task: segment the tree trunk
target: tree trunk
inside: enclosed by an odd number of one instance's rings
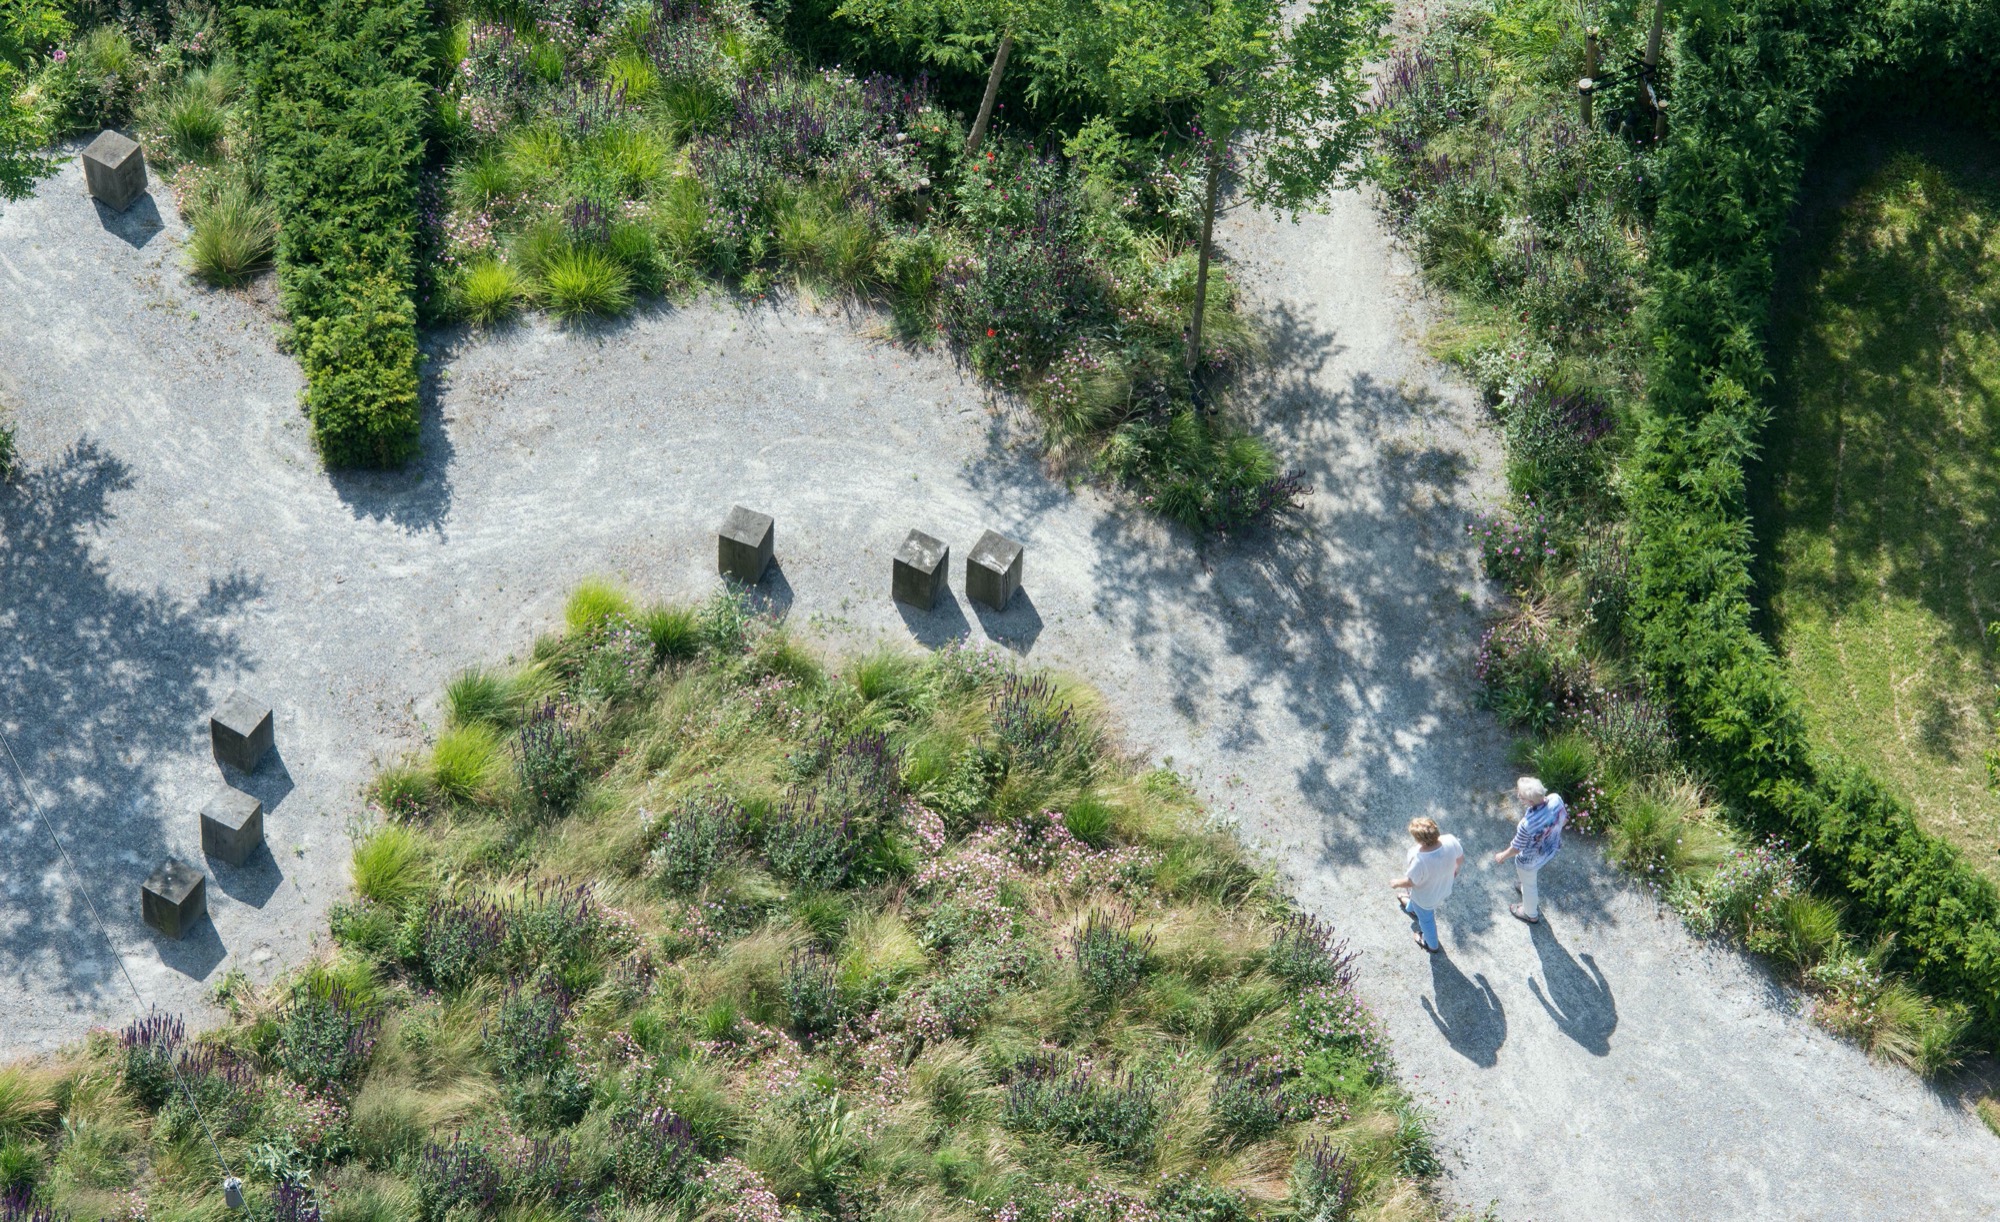
[[[999,87],[1011,50],[1013,39],[1011,32],[1003,33],[991,66],[983,98],[968,140],[967,155],[977,153],[988,129],[996,101]]]
[[[1205,204],[1199,250],[1197,278],[1187,350],[1187,371],[1192,378],[1199,364],[1211,249],[1213,225],[1217,206],[1221,165],[1219,149],[1212,152],[1209,160]]]

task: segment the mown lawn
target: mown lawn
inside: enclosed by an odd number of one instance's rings
[[[1875,769],[1912,803],[1926,827],[1965,848],[1981,868],[2000,876],[2000,803],[1985,760],[1994,743],[1995,649],[1986,632],[2000,613],[2000,422],[2000,160],[1990,147],[1943,142],[1877,159],[1849,196],[1808,227],[1803,255],[1780,298],[1773,360],[1779,377],[1760,513],[1773,630],[1820,740]]]

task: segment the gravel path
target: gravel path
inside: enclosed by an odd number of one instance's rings
[[[708,306],[652,313],[595,332],[563,333],[538,323],[437,350],[437,396],[420,471],[330,479],[317,469],[295,404],[299,380],[260,305],[187,282],[172,212],[107,221],[85,200],[74,164],[0,220],[0,398],[16,404],[27,472],[0,503],[0,720],[99,900],[125,965],[152,1001],[193,1012],[227,969],[264,979],[306,955],[342,887],[359,786],[375,765],[423,742],[441,684],[459,665],[523,650],[580,577],[614,572],[642,591],[693,597],[713,586],[711,529],[733,500],[775,513],[782,569],[771,583],[798,628],[840,649],[876,640],[986,639],[1097,681],[1135,744],[1171,761],[1280,857],[1302,893],[1366,951],[1365,988],[1389,1025],[1404,1072],[1435,1109],[1454,1198],[1520,1219],[1995,1217],[2000,1147],[1961,1107],[1814,1030],[1754,967],[1690,939],[1667,913],[1578,844],[1546,873],[1548,921],[1533,933],[1506,918],[1507,875],[1475,863],[1444,913],[1445,956],[1415,951],[1382,883],[1399,868],[1403,822],[1434,814],[1479,857],[1505,844],[1505,740],[1468,702],[1480,590],[1461,529],[1471,507],[1498,494],[1494,443],[1465,393],[1435,379],[1411,343],[1406,269],[1357,198],[1299,226],[1239,214],[1224,239],[1276,328],[1271,424],[1315,488],[1303,530],[1206,550],[1043,476],[1031,451],[948,362],[869,341],[866,318]],[[0,833],[0,1050],[47,1048],[131,1013],[131,995],[73,897],[53,851],[9,783]],[[167,851],[200,861],[195,809],[220,778],[205,746],[205,709],[239,683],[277,708],[279,758],[242,782],[265,798],[271,855],[241,870],[211,863],[213,920],[183,944],[158,942],[138,922],[137,883]],[[953,600],[928,616],[899,611],[887,598],[888,557],[913,525],[964,549],[990,524],[1026,541],[1026,595],[1002,616]]]

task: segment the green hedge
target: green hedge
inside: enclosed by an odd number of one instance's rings
[[[1650,354],[1648,409],[1629,469],[1628,502],[1633,517],[1635,590],[1628,627],[1648,670],[1672,701],[1689,741],[1738,817],[1754,829],[1787,837],[1866,929],[1895,934],[1899,959],[1932,993],[1968,1004],[1984,1044],[2000,1047],[2000,894],[1950,847],[1920,830],[1907,807],[1865,773],[1815,749],[1780,664],[1751,622],[1753,528],[1745,498],[1745,473],[1768,413],[1761,396],[1770,379],[1764,346],[1775,260],[1815,141],[1848,108],[1916,101],[1943,81],[1950,97],[1992,99],[2000,56],[2000,7],[1987,0],[1894,0],[1858,6],[1846,0],[1752,0],[1731,13],[1692,20],[1683,37],[1670,110],[1672,128],[1656,229],[1646,330]]]
[[[253,85],[254,124],[271,196],[282,220],[277,254],[281,291],[307,382],[306,407],[322,457],[329,466],[389,466],[416,453],[419,424],[415,304],[416,173],[423,157],[430,17],[423,0],[270,0],[236,7],[232,13]]]

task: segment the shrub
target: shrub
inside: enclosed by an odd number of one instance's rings
[[[270,193],[283,227],[278,255],[280,290],[307,383],[306,407],[322,457],[330,466],[399,465],[416,450],[418,434],[416,315],[413,301],[417,166],[422,158],[432,26],[422,0],[388,0],[373,4],[323,4],[315,0],[260,0],[228,10],[252,80],[253,120]]]
[[[400,825],[390,824],[378,828],[356,845],[353,855],[353,882],[356,893],[386,907],[400,909],[425,896],[430,882],[423,844],[418,837]]]
[[[1153,1214],[1161,1222],[1251,1222],[1255,1215],[1242,1193],[1224,1188],[1198,1174],[1163,1180],[1152,1196],[1150,1203]]]
[[[178,1060],[186,1042],[185,1025],[179,1017],[154,1013],[129,1025],[120,1032],[121,1070],[124,1085],[141,1105],[153,1109],[160,1108],[177,1089]]]
[[[1051,1133],[1065,1140],[1097,1146],[1110,1156],[1135,1163],[1142,1161],[1151,1149],[1169,1100],[1163,1088],[1140,1076],[1124,1073],[1102,1073],[1087,1065],[1069,1065],[1056,1054],[1043,1054],[1030,1059],[1015,1072],[1002,1107],[1002,1121],[1016,1130]]]
[[[507,932],[506,915],[488,901],[445,898],[434,899],[421,917],[406,926],[412,935],[404,956],[419,963],[423,974],[435,988],[448,992],[457,991],[497,963]]]
[[[426,1222],[440,1222],[456,1210],[465,1210],[472,1216],[489,1216],[502,1199],[504,1177],[492,1144],[481,1137],[455,1134],[446,1143],[427,1143],[413,1174],[422,1215]]]
[[[1474,667],[1481,684],[1481,701],[1505,724],[1539,733],[1553,728],[1565,708],[1574,706],[1582,678],[1582,667],[1569,650],[1552,638],[1547,625],[1530,615],[1521,615],[1491,627],[1483,637]]]
[[[565,320],[576,320],[588,316],[607,316],[621,313],[630,308],[634,298],[630,272],[607,255],[588,247],[573,247],[557,253],[545,262],[539,273],[539,294],[553,314]]]
[[[322,1089],[350,1083],[367,1062],[374,1048],[377,1019],[339,984],[325,983],[296,990],[278,1025],[276,1059],[285,1072],[298,1081]]]
[[[533,798],[542,811],[557,816],[568,814],[581,795],[588,779],[577,735],[564,720],[560,708],[550,701],[528,717],[516,733],[514,751],[517,774],[522,790]]]
[[[1479,546],[1483,571],[1489,579],[1512,591],[1529,588],[1545,563],[1557,554],[1550,539],[1546,514],[1531,500],[1526,500],[1517,513],[1498,512],[1491,514],[1476,512],[1466,531]]]
[[[1353,986],[1359,954],[1351,950],[1330,925],[1308,913],[1294,913],[1279,927],[1267,952],[1266,961],[1272,973],[1299,989],[1322,987],[1345,989]]]
[[[831,889],[846,885],[860,865],[868,834],[852,815],[823,808],[814,794],[787,801],[774,811],[764,831],[764,853],[774,872],[804,886],[820,889]]]
[[[438,790],[463,801],[470,801],[487,790],[493,784],[499,766],[500,742],[493,729],[485,724],[475,723],[450,729],[440,736],[433,750],[430,776]]]
[[[641,1200],[666,1203],[681,1200],[700,1171],[701,1163],[691,1126],[684,1118],[665,1108],[656,1107],[645,1111],[636,1111],[620,1117],[614,1127],[616,1142],[612,1171],[621,1188]]]
[[[1291,1180],[1292,1197],[1299,1205],[1301,1214],[1318,1222],[1343,1222],[1352,1217],[1359,1203],[1357,1171],[1342,1151],[1324,1139],[1319,1139],[1304,1147],[1293,1166]]]
[[[830,1034],[837,1029],[844,1017],[845,1009],[837,972],[832,961],[821,954],[803,954],[794,957],[787,966],[782,983],[782,992],[791,1027],[801,1038],[809,1039]]]
[[[277,222],[268,205],[253,199],[247,187],[233,183],[195,213],[192,223],[188,255],[195,275],[216,286],[237,285],[251,278],[267,264],[277,243]]]
[[[1286,1095],[1284,1074],[1274,1067],[1254,1061],[1226,1060],[1220,1065],[1208,1107],[1212,1121],[1223,1136],[1234,1143],[1251,1144],[1270,1136],[1293,1118],[1291,1104]]]
[[[1072,760],[1088,749],[1090,739],[1074,708],[1060,696],[1047,676],[1026,677],[1008,673],[991,702],[992,723],[998,740],[1017,763],[1030,768],[1052,767]]]
[[[18,467],[18,446],[15,429],[4,417],[0,417],[0,485],[11,481]]]
[[[686,893],[698,890],[734,849],[737,827],[743,818],[741,808],[731,797],[709,790],[679,799],[659,821],[656,845],[649,860],[652,872],[671,890]]]
[[[497,258],[483,258],[466,267],[458,286],[459,309],[465,318],[480,325],[490,325],[512,316],[527,295],[528,281],[510,264]]]
[[[1135,937],[1132,930],[1133,922],[1130,914],[1114,915],[1094,909],[1070,938],[1070,950],[1079,978],[1092,992],[1102,996],[1118,996],[1139,984],[1149,969],[1154,936]]]

